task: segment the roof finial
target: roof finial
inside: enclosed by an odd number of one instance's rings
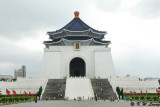
[[[75,18],[79,18],[79,11],[76,11],[74,12]]]

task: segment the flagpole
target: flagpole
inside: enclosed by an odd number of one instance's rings
[[[148,91],[146,91],[146,100],[147,102],[147,97]]]
[[[157,97],[157,93],[158,94],[157,92],[156,97]],[[158,99],[159,98],[157,98],[157,99]]]
[[[142,95],[140,91],[140,96],[141,94],[140,99],[141,100]]]
[[[19,96],[19,103],[20,101],[20,94]],[[21,95],[21,90],[20,93]]]
[[[159,92],[156,88],[156,97],[158,100],[157,95],[158,93],[159,95]]]
[[[12,104],[13,102],[13,88],[12,90]]]
[[[12,95],[12,103],[13,101],[13,93]]]
[[[147,92],[146,94],[146,102],[147,100]]]
[[[6,102],[6,94],[5,96],[5,104]]]

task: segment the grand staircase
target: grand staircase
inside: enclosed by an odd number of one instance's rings
[[[71,84],[72,88],[71,87],[69,87],[70,85],[68,85],[68,88],[66,89],[66,79],[50,79],[48,80],[45,90],[42,96],[42,100],[45,100],[46,98],[50,98],[50,100],[63,100],[65,96],[65,94],[70,96],[75,96],[75,95],[73,95],[74,93],[73,87],[75,88],[77,88],[78,86],[75,87],[75,86],[72,86],[72,85],[75,85],[73,83]],[[116,93],[114,93],[113,89],[112,89],[112,87],[109,82],[108,79],[91,79],[91,84],[93,85],[91,87],[93,88],[94,95],[97,96],[99,99],[110,99],[110,97],[115,97],[116,98]],[[77,83],[78,80],[81,81],[82,83],[84,83],[84,81],[82,82],[82,80],[84,80],[85,78],[81,80],[81,78],[77,79],[76,78],[70,78],[69,80],[71,79],[71,81]],[[85,92],[86,93],[86,91],[83,90],[83,91],[80,91],[81,88],[79,88],[75,90],[76,91],[75,93],[81,94],[80,93]],[[83,88],[82,89],[84,88],[84,89],[87,88],[88,89],[88,87],[85,86],[83,86],[83,84],[78,83],[77,85],[80,85],[80,87],[82,86]],[[65,93],[65,89],[68,90],[68,91],[66,91],[67,92],[67,94]],[[69,91],[70,89],[71,88],[71,92]],[[72,100],[73,98],[70,97]],[[70,83],[69,81],[68,83]],[[84,95],[86,97],[85,94]],[[76,92],[79,91],[79,92]],[[68,89],[69,88],[69,90]],[[70,94],[71,93],[71,95]],[[74,79],[75,79],[75,80]],[[85,82],[86,83],[86,82]],[[87,85],[88,86],[88,85]],[[77,91],[76,90],[77,90]],[[89,92],[89,91],[88,91]],[[80,95],[79,95],[80,96]],[[67,96],[66,96],[67,97]]]
[[[46,98],[50,98],[50,100],[63,100],[64,99],[65,91],[66,83],[66,79],[49,79],[46,86],[45,90],[42,96],[42,100],[45,100]]]
[[[89,100],[87,99],[91,97],[94,98],[94,93],[92,87],[91,81],[90,78],[86,77],[68,77],[66,82],[66,86],[65,97],[69,99],[69,100],[73,100],[74,98],[79,99],[79,98],[85,100]]]
[[[116,93],[114,93],[114,92],[111,85],[110,84],[108,80],[109,79],[91,79],[92,87],[94,91],[95,96],[96,96],[101,99],[110,99],[110,97],[112,97],[116,98]]]

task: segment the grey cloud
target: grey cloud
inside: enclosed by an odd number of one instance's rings
[[[47,1],[41,0],[1,0],[0,3],[0,36],[3,38],[7,39],[12,42],[10,43],[6,42],[1,43],[0,62],[3,63],[3,62],[12,64],[14,65],[10,68],[0,69],[0,74],[13,74],[13,70],[19,65],[19,68],[22,64],[27,66],[27,73],[32,76],[40,75],[39,74],[41,67],[43,50],[41,51],[31,51],[27,50],[24,48],[15,46],[14,43],[15,42],[22,39],[27,37],[31,37],[36,39],[36,37],[34,37],[39,30],[49,29],[56,30],[68,23],[68,22],[74,18],[74,16],[73,12],[76,10],[81,11],[79,12],[86,11],[80,6],[85,6],[86,2],[85,0],[67,0],[69,1],[65,2],[62,0],[54,1],[56,0],[45,0]],[[51,29],[53,28],[58,28],[56,29]],[[43,45],[42,48],[43,49]]]
[[[6,46],[3,46],[3,48],[1,48],[0,59],[1,59],[0,61],[1,63],[5,62],[10,63],[16,66],[8,67],[7,67],[4,69],[0,68],[0,74],[8,74],[13,75],[14,73],[14,69],[18,69],[19,68],[23,65],[25,65],[27,68],[27,74],[31,76],[35,76],[39,75],[41,67],[42,59],[42,55],[43,51],[31,51],[21,48],[15,47],[10,45]]]
[[[49,29],[56,30],[62,27],[70,21],[75,16],[71,14],[76,10],[80,10],[80,13],[85,13],[86,10],[82,8],[90,3],[86,3],[86,0],[67,0],[65,3],[64,0],[22,0],[0,0],[0,35],[6,38],[11,39],[15,41],[20,38],[24,38],[27,36],[31,36],[36,35],[34,33],[38,30],[45,29]],[[158,66],[160,59],[154,57],[147,52],[143,52],[139,50],[131,53],[126,53],[119,56],[120,58],[114,59],[114,63],[116,72],[119,75],[124,74],[130,74],[134,76],[136,75],[144,77],[150,73],[152,73],[152,76],[159,74],[159,66]],[[1,45],[0,61],[12,63],[19,66],[23,65],[27,65],[27,71],[28,75],[35,76],[39,74],[41,67],[42,59],[42,55],[43,51],[31,51],[21,48],[16,47],[11,44],[4,43],[4,45]],[[159,1],[153,0],[142,0],[138,5],[131,10],[133,14],[142,17],[146,18],[159,17]],[[104,11],[116,11],[120,4],[122,0],[97,0],[96,4],[98,8]],[[12,73],[13,68],[5,68],[3,72],[8,72]],[[152,57],[148,58],[147,59],[147,55]],[[1,74],[3,69],[0,69]],[[57,29],[51,29],[56,27]],[[84,14],[79,14],[82,15]],[[115,53],[118,54],[120,53]],[[114,54],[113,57],[114,58]]]
[[[63,27],[64,23],[68,22],[74,17],[69,17],[73,15],[68,15],[73,13],[76,9],[78,10],[81,6],[82,4],[83,6],[85,5],[85,1],[83,0],[81,0],[81,2],[73,0],[68,0],[70,1],[65,2],[62,0],[54,1],[56,0],[46,0],[48,1],[40,0],[2,0],[4,1],[0,1],[0,35],[5,35],[3,36],[15,39],[14,38],[16,39],[20,37],[23,37],[23,33],[30,32],[40,29],[56,27]],[[83,9],[80,10],[83,11]],[[55,29],[54,29],[52,30],[57,30]]]
[[[143,78],[145,77],[149,77],[151,75],[153,77],[160,77],[159,71],[160,73],[159,68],[160,58],[154,57],[154,55],[153,55],[147,51],[141,50],[142,51],[138,50],[137,51],[138,47],[135,48],[137,49],[133,49],[134,51],[121,54],[119,58],[114,58],[114,54],[113,56],[114,62],[116,73],[117,75],[124,76],[128,74],[132,75],[130,76],[135,76]]]
[[[136,16],[138,16],[145,19],[151,18],[155,18],[160,17],[160,0],[141,0],[136,6],[131,9],[131,13]]]
[[[121,0],[96,0],[97,6],[99,8],[102,10],[107,11],[116,11],[117,9],[120,5],[121,4]]]

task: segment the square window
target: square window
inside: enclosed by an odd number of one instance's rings
[[[75,48],[75,50],[80,50],[80,43],[78,42],[76,42],[74,46]]]

